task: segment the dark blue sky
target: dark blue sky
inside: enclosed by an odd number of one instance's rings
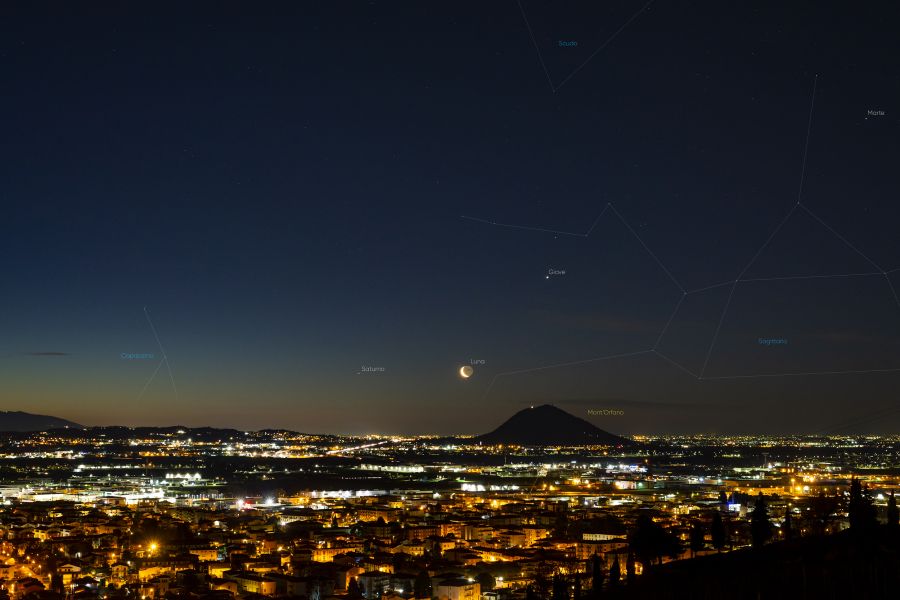
[[[900,288],[899,264],[900,51],[891,4],[836,8],[809,2],[724,8],[720,3],[590,3],[528,2],[515,3],[274,3],[254,5],[113,4],[24,15],[6,6],[0,24],[0,107],[3,111],[0,330],[0,401],[5,409],[50,413],[88,424],[183,424],[346,432],[480,432],[526,404],[551,402],[617,432],[831,430],[859,422],[859,430],[896,431],[900,414],[877,412],[895,403],[900,371],[900,308],[887,281]],[[660,341],[659,336],[685,291],[735,280],[797,203],[815,77],[816,87],[801,201],[741,279],[853,274],[849,277],[747,281],[686,295]],[[495,226],[462,217],[569,232],[592,231],[587,237]],[[638,351],[635,356],[547,369],[534,368]],[[485,360],[467,382],[455,374],[469,360]],[[588,409],[620,408],[622,417],[588,417]],[[169,359],[166,365],[144,312],[146,307]],[[881,369],[895,372],[818,375],[780,375]],[[154,359],[122,359],[122,353],[154,353]],[[547,280],[548,268],[566,271]]]

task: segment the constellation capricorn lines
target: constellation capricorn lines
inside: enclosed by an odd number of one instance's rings
[[[165,363],[175,395],[176,403],[179,399],[179,394],[169,360],[166,352],[161,342],[154,324],[146,307],[144,307],[143,311],[159,348],[162,358],[149,378],[141,390],[136,400],[139,401],[143,396],[149,386],[156,376],[163,364]]]
[[[585,238],[590,237],[600,220],[610,210],[682,293],[653,345],[644,350],[606,355],[592,358],[501,372],[492,377],[483,395],[483,400],[487,397],[497,380],[502,377],[590,363],[652,354],[700,381],[706,381],[827,375],[885,373],[900,372],[900,368],[816,371],[741,375],[706,376],[706,370],[736,288],[741,283],[879,276],[884,277],[899,308],[900,301],[889,275],[900,270],[900,266],[887,271],[861,251],[805,205],[802,200],[818,75],[814,79],[796,203],[791,208],[735,279],[693,289],[686,289],[643,240],[611,202],[607,203],[588,229],[584,233],[506,223],[461,214],[462,219],[481,223],[496,227]],[[808,275],[747,278],[743,277],[799,207],[839,240],[874,267],[875,271],[824,275]],[[687,296],[725,286],[731,286],[700,373],[696,373],[658,350],[659,346]]]

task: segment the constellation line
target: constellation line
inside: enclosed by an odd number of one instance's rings
[[[661,353],[657,349],[652,351],[661,358],[695,378],[700,379],[700,376],[694,373],[679,363],[673,360],[667,356]]]
[[[534,36],[532,29],[520,0],[516,0],[530,37],[537,53],[542,68],[553,93],[555,93],[556,89],[553,83],[552,79],[543,59],[542,54]]]
[[[713,337],[711,342],[702,368],[700,372],[701,379],[705,372],[709,362],[711,355],[719,334],[735,290],[737,286],[737,281],[735,281],[731,288],[729,295],[726,301]]]
[[[798,190],[797,203],[800,204],[801,200],[806,168],[808,152],[813,116],[814,102],[816,93],[818,74],[816,74],[814,78],[814,83],[811,97],[806,140],[804,148],[801,170],[800,181]]]
[[[613,205],[609,202],[608,206],[619,219],[657,263],[660,267],[678,288],[685,293],[685,289],[659,259],[644,242],[641,238]]]
[[[573,236],[574,237],[587,237],[589,234],[566,231],[556,230],[546,228],[502,223],[465,215],[461,215],[461,218],[482,223],[488,224],[493,226],[542,232]]]
[[[179,395],[172,370],[165,351],[152,321],[146,307],[144,307],[144,312],[155,338],[160,349],[160,351],[163,357],[163,362],[165,362],[175,394],[176,402],[179,401]]]
[[[144,385],[141,391],[135,401],[135,402],[139,402],[148,387],[153,380],[157,374],[165,359],[161,359],[156,368],[150,377]]]
[[[486,398],[497,379],[502,376],[521,374],[525,373],[589,363],[628,357],[650,353],[654,350],[649,349],[641,351],[602,356],[593,358],[541,366],[525,369],[501,372],[494,375],[483,397]]]
[[[683,293],[682,297],[678,301],[673,311],[662,330],[653,346],[652,351],[656,349],[660,343],[674,318],[688,293]]]
[[[858,370],[828,371],[818,371],[790,373],[781,373],[746,375],[715,376],[709,377],[702,377],[699,379],[706,380],[744,379],[757,378],[788,377],[793,376],[831,375],[854,374],[881,373],[900,372],[900,367],[895,368]]]
[[[629,25],[651,5],[656,0],[650,0],[641,8],[636,12],[598,48],[583,62],[577,67],[555,87],[554,92],[559,90],[566,83],[578,72],[584,67],[598,54],[607,46]]]
[[[844,274],[822,275],[792,276],[761,278],[752,278],[739,280],[740,283],[761,282],[773,281],[796,280],[821,279],[872,276],[879,276],[884,275],[880,272],[864,272],[862,273],[850,273]]]

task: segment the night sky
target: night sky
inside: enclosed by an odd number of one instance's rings
[[[616,433],[897,431],[900,421],[900,313],[900,195],[900,38],[893,4],[791,3],[555,2],[216,3],[91,3],[91,13],[58,6],[39,15],[0,8],[0,105],[4,119],[0,147],[0,408],[50,414],[89,424],[285,427],[308,432],[483,433],[528,404],[553,403]],[[457,369],[475,361],[475,373],[465,381]]]

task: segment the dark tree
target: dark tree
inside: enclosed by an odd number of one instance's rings
[[[197,572],[193,570],[183,571],[184,574],[183,579],[183,587],[189,592],[196,592],[198,589],[205,588],[205,581],[201,579],[201,578]]]
[[[717,510],[714,514],[711,526],[711,533],[712,545],[720,553],[725,546],[727,539],[726,529],[722,520],[721,514]]]
[[[54,553],[51,552],[45,561],[46,572],[54,576],[57,572],[57,559]]]
[[[826,533],[828,529],[831,516],[837,509],[838,503],[836,498],[827,496],[821,491],[818,496],[813,501],[811,507],[813,515],[813,523],[814,533],[818,535],[822,535]]]
[[[892,528],[896,528],[900,519],[900,512],[898,509],[893,490],[892,489],[889,499],[887,510],[887,525]]]
[[[539,563],[536,575],[535,574],[534,585],[537,596],[542,599],[546,599],[552,590],[550,577],[549,577],[544,563]]]
[[[626,573],[627,581],[629,585],[634,583],[636,579],[636,572],[635,557],[633,552],[629,550],[627,557],[626,564]]]
[[[634,530],[632,531],[629,542],[629,546],[645,569],[649,568],[652,564],[655,558],[660,554],[659,539],[657,531],[658,526],[648,515],[640,515],[636,521]]]
[[[728,501],[728,497],[725,491],[723,490],[719,492],[719,503],[723,505],[726,505]]]
[[[181,541],[185,541],[193,539],[194,535],[190,525],[184,522],[176,524],[173,537],[177,540]]]
[[[414,580],[414,594],[417,599],[430,598],[432,597],[432,581],[426,570],[421,570]]]
[[[860,481],[854,477],[850,483],[850,498],[848,508],[848,513],[850,528],[858,531],[861,527],[862,523],[861,505],[863,501],[862,492],[862,487]]]
[[[539,600],[539,598],[532,586],[529,585],[526,590],[525,600]]]
[[[486,572],[482,572],[477,575],[476,580],[480,585],[482,591],[488,591],[493,590],[496,584],[495,579],[490,573]]]
[[[566,512],[559,512],[556,518],[554,528],[554,535],[557,537],[563,538],[567,535],[569,526],[568,517]]]
[[[51,576],[50,589],[60,594],[64,594],[64,585],[62,576],[58,573],[53,573]]]
[[[595,599],[600,598],[602,594],[602,589],[604,581],[604,572],[603,563],[599,555],[595,553],[592,558],[592,567],[591,571],[592,575],[592,597]]]
[[[680,538],[672,532],[666,530],[661,527],[660,526],[659,531],[661,535],[661,539],[660,543],[661,549],[661,553],[658,558],[661,565],[662,562],[662,557],[665,556],[673,559],[677,559],[680,556],[684,549]]]
[[[355,577],[351,577],[348,583],[347,589],[347,593],[346,597],[349,599],[358,600],[362,598],[362,595],[360,590],[359,585]]]
[[[752,547],[759,548],[769,541],[772,535],[772,526],[769,517],[767,504],[761,491],[757,497],[751,516],[751,529]]]
[[[582,593],[581,586],[581,574],[577,572],[574,576],[574,581],[573,600],[581,600]]]
[[[552,593],[551,600],[569,600],[569,596],[566,582],[564,578],[558,574],[553,576]]]
[[[705,542],[705,529],[700,521],[695,521],[692,525],[690,532],[689,545],[692,556],[693,557],[704,548]]]
[[[863,487],[860,481],[854,477],[851,481],[850,488],[850,497],[848,507],[848,514],[851,532],[852,531],[858,534],[871,532],[877,523],[877,516],[876,510],[867,486]]]
[[[789,541],[793,539],[793,525],[790,507],[786,507],[784,520],[782,526],[783,536],[785,541]]]
[[[610,569],[609,580],[609,587],[612,589],[617,588],[621,577],[621,569],[619,559],[617,554]]]
[[[655,560],[662,564],[663,555],[675,558],[682,552],[681,542],[678,537],[655,522],[647,515],[640,515],[636,521],[635,527],[629,541],[629,546],[643,566],[647,568],[651,566]]]

